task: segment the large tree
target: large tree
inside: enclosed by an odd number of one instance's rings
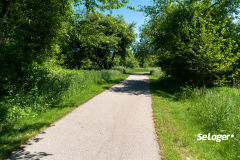
[[[148,24],[152,28],[150,34],[149,38],[157,53],[159,53],[160,66],[166,71],[167,75],[170,75],[183,81],[194,81],[195,84],[204,86],[206,81],[210,82],[225,73],[229,78],[238,72],[234,67],[237,62],[239,55],[235,38],[230,36],[234,33],[235,24],[232,22],[233,18],[232,13],[238,13],[237,8],[239,4],[237,0],[231,1],[227,0],[214,2],[210,0],[205,0],[201,1],[195,0],[180,0],[172,1],[156,0],[153,7],[145,7],[145,12],[152,16]]]
[[[127,54],[127,50],[135,39],[135,35],[133,29],[135,25],[134,23],[128,24],[125,22],[122,16],[113,17],[111,14],[105,15],[99,12],[94,13],[87,13],[75,23],[79,23],[73,31],[78,34],[70,34],[72,35],[70,39],[72,38],[71,44],[72,48],[67,48],[67,52],[64,48],[63,52],[67,57],[66,62],[68,65],[73,67],[82,65],[79,63],[84,59],[89,59],[97,63],[100,66],[98,67],[107,69],[112,67],[114,59],[116,55],[121,56],[123,59]]]
[[[31,80],[32,84],[37,75],[36,74],[35,69],[39,67],[49,56],[52,56],[58,53],[61,46],[67,44],[67,28],[72,28],[74,24],[73,7],[81,4],[86,6],[83,7],[93,12],[97,8],[102,10],[107,9],[115,9],[126,6],[129,0],[89,0],[85,1],[81,0],[2,0],[0,3],[0,97],[8,94],[8,91],[15,91],[23,86],[29,86]]]

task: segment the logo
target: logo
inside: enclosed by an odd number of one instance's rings
[[[207,134],[209,135],[198,134],[198,139],[196,140],[211,140],[215,141],[216,139],[216,142],[221,142],[223,140],[227,140],[231,137],[232,138],[235,136],[233,135],[212,135],[212,137],[210,133]]]

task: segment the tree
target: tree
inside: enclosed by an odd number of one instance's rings
[[[152,59],[154,56],[154,51],[152,45],[150,45],[149,37],[148,34],[152,31],[149,31],[150,27],[146,24],[144,25],[143,25],[139,28],[140,34],[139,38],[140,38],[139,42],[135,43],[133,46],[133,50],[136,58],[139,62],[141,67],[143,68],[145,63],[147,66],[149,62],[153,60]]]
[[[97,63],[100,66],[98,67],[107,69],[112,67],[115,56],[120,56],[123,58],[127,55],[127,50],[135,39],[135,35],[133,29],[135,25],[134,23],[127,25],[122,16],[115,17],[110,14],[106,16],[99,12],[94,13],[88,13],[77,22],[78,24],[76,29],[78,34],[79,39],[73,34],[72,44],[73,50],[68,51],[66,62],[69,66],[80,64],[79,62],[83,59],[89,59]]]
[[[121,0],[117,1],[113,0],[97,0],[99,1],[91,0],[86,1],[78,0],[40,0],[36,1],[30,0],[4,0],[0,2],[0,69],[0,98],[4,95],[8,95],[8,91],[13,90],[13,93],[22,87],[29,88],[28,86],[36,80],[36,70],[33,68],[40,68],[41,63],[45,61],[48,57],[52,57],[60,52],[60,46],[61,46],[67,43],[67,32],[66,28],[73,28],[70,26],[74,25],[73,12],[73,5],[83,4],[89,10],[93,12],[98,8],[102,10],[107,9],[109,10],[115,8],[115,9],[126,6],[129,0]]]
[[[84,4],[86,8],[91,11],[95,11],[96,7],[103,11],[106,9],[110,10],[113,9],[117,9],[126,6],[129,0],[121,0],[117,1],[113,0],[97,0],[99,1],[91,0],[86,1],[78,0],[47,0],[49,1],[41,0],[36,1],[30,0],[6,0],[1,2],[0,1],[0,6],[1,10],[0,15],[0,46],[2,42],[4,37],[4,36],[13,33],[13,31],[17,29],[24,24],[34,21],[53,23],[56,23],[53,18],[57,18],[56,12],[57,13],[63,16],[67,11],[68,13],[70,6],[71,8],[74,2],[75,5],[80,4]],[[135,9],[129,5],[128,8]],[[101,4],[98,3],[103,3]]]
[[[239,12],[235,8],[239,5],[236,1],[218,1],[213,4],[211,0],[199,1],[195,0],[171,1],[158,0],[153,7],[145,7],[145,12],[152,16],[148,24],[152,29],[148,37],[159,57],[159,64],[167,74],[179,79],[183,82],[190,81],[194,81],[195,84],[205,86],[206,81],[212,83],[214,79],[221,74],[231,73],[229,77],[237,73],[233,71],[234,65],[237,61],[239,56],[238,47],[235,40],[229,37],[233,32],[226,31],[226,28],[234,28],[234,24],[232,22],[231,14]]]

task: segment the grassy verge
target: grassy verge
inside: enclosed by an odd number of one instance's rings
[[[169,78],[162,78],[158,79],[152,75],[148,75],[151,81],[151,90],[153,103],[152,104],[154,115],[154,120],[163,159],[171,160],[182,159],[212,159],[216,160],[227,159],[240,159],[239,154],[240,145],[239,140],[240,127],[239,110],[239,90],[231,88],[215,88],[202,90],[198,89],[193,90],[185,86],[182,90],[178,84],[177,86],[176,81]],[[209,133],[212,135],[234,134],[234,138],[219,142],[212,140],[197,140],[200,133],[207,135]]]
[[[126,73],[133,73],[146,72],[150,72],[151,69],[149,68],[136,68],[132,69],[125,69]]]
[[[121,81],[127,78],[130,75],[124,74],[120,74],[122,75],[115,76],[113,79],[102,83],[104,84],[98,84],[92,85],[87,89],[79,93],[77,93],[70,97],[65,99],[59,103],[53,104],[50,109],[46,112],[36,115],[32,115],[16,121],[14,125],[10,125],[4,128],[0,134],[0,160],[4,157],[9,154],[21,145],[33,137],[45,128],[49,126],[54,122],[70,112],[71,111],[78,106],[84,103],[96,95],[102,92],[108,88]]]

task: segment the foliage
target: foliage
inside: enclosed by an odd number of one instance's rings
[[[149,74],[152,95],[155,127],[159,138],[158,140],[162,150],[163,159],[186,159],[186,157],[193,159],[239,159],[239,150],[240,146],[239,141],[239,104],[239,96],[240,90],[238,89],[226,87],[202,88],[202,89],[193,88],[187,84],[181,84],[172,77],[161,77],[159,79]],[[208,135],[208,133],[218,135],[235,135],[228,140],[217,142],[212,140],[200,141],[197,140],[200,133]]]
[[[139,42],[134,43],[133,47],[133,51],[137,60],[139,61],[141,67],[144,68],[146,68],[142,65],[146,64],[150,65],[152,67],[156,66],[155,64],[156,58],[155,51],[154,53],[153,47],[154,46],[150,45],[150,42],[148,38],[148,35],[150,31],[150,27],[146,24],[139,28],[140,32],[139,38],[140,38]]]
[[[115,17],[110,14],[105,16],[105,15],[99,12],[93,13],[89,13],[82,11],[82,17],[75,17],[79,20],[75,22],[77,24],[73,30],[76,34],[70,32],[71,38],[70,45],[73,48],[67,48],[67,50],[63,49],[63,53],[66,57],[65,64],[72,67],[80,66],[83,59],[89,59],[93,62],[97,63],[100,66],[98,67],[107,69],[112,68],[114,60],[116,56],[120,56],[123,59],[126,55],[127,50],[135,39],[135,35],[133,29],[135,23],[127,24],[124,20],[122,16]]]
[[[161,68],[156,68],[158,69],[154,69],[150,71],[150,75],[152,75],[158,78],[165,76],[164,75],[164,73]]]
[[[143,65],[143,68],[147,68],[148,66],[147,62],[146,64],[145,62]]]
[[[138,62],[135,58],[134,55],[131,50],[128,50],[127,53],[127,58],[126,56],[125,60],[122,60],[122,64],[125,68],[129,68],[133,69],[139,66]]]
[[[181,95],[181,100],[187,101],[188,104],[187,107],[190,113],[195,117],[194,120],[201,125],[204,130],[204,134],[210,133],[213,134],[233,134],[235,138],[232,138],[227,142],[219,144],[215,144],[214,149],[223,154],[221,155],[227,159],[239,159],[239,148],[240,150],[239,140],[240,138],[238,134],[240,131],[239,121],[240,121],[239,115],[240,113],[238,107],[240,103],[239,98],[240,90],[238,89],[223,87],[218,88],[206,89],[200,89],[188,90],[184,91]]]
[[[51,106],[48,111],[34,116],[27,116],[17,120],[13,125],[9,125],[5,126],[3,130],[0,133],[1,134],[0,139],[0,159],[6,158],[10,154],[20,146],[24,144],[31,139],[48,127],[56,121],[60,119],[66,115],[77,107],[83,104],[92,98],[105,90],[127,78],[129,76],[126,74],[121,74],[116,76],[110,81],[106,82],[102,85],[94,84],[88,88],[77,93],[69,98],[65,98],[63,101],[56,103]],[[38,157],[34,155],[36,154],[31,154],[31,158],[36,159]]]
[[[87,89],[93,85],[99,83],[99,80],[106,82],[110,81],[113,78],[123,73],[116,70],[101,70],[97,71],[71,70],[63,69],[57,65],[54,64],[57,62],[51,61],[47,62],[49,63],[45,63],[45,66],[36,70],[37,75],[38,79],[34,81],[36,82],[30,87],[30,90],[26,90],[23,88],[14,94],[11,90],[8,96],[4,96],[0,103],[1,108],[1,113],[0,128],[10,123],[14,123],[17,119],[22,118],[28,116],[35,116],[50,109],[52,104],[56,102],[60,102],[64,99],[74,95],[83,91]],[[45,70],[45,72],[41,72],[41,70]]]
[[[34,83],[35,78],[34,73],[36,66],[39,66],[48,58],[59,54],[63,45],[66,47],[69,40],[68,30],[71,30],[75,24],[75,18],[73,10],[73,6],[83,5],[89,11],[95,12],[96,8],[98,8],[103,11],[106,10],[117,9],[121,7],[125,7],[129,0],[122,0],[118,1],[112,0],[97,0],[99,1],[91,0],[86,1],[78,0],[50,0],[46,1],[42,0],[37,1],[29,0],[4,0],[0,2],[0,69],[0,97],[7,95],[9,90],[13,90],[14,93],[23,86],[28,86],[29,83]],[[135,8],[128,6],[130,10]],[[28,78],[33,76],[33,78]]]
[[[189,1],[185,0],[176,2],[176,1],[169,2],[158,0],[153,7],[145,7],[145,12],[151,16],[148,26],[152,27],[147,37],[153,46],[157,54],[158,54],[159,64],[166,73],[177,78],[182,82],[189,81],[198,86],[200,85],[205,86],[206,83],[213,83],[218,77],[223,78],[224,76],[229,79],[237,76],[238,72],[236,65],[239,56],[238,49],[237,38],[229,36],[236,32],[236,27],[232,20],[231,14],[239,12],[235,9],[239,4],[235,1],[228,1],[212,3],[211,1]]]

